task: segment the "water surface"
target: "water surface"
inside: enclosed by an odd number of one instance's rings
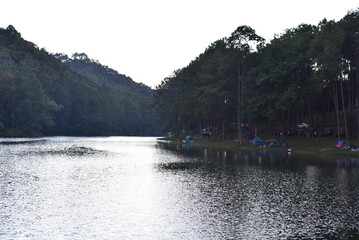
[[[158,141],[154,138],[117,137],[93,138],[52,137],[46,138],[0,139],[0,239],[322,239],[359,239],[359,160],[352,158],[344,159],[326,158],[318,156],[278,153],[218,150],[205,148],[196,148],[190,145],[175,145]]]

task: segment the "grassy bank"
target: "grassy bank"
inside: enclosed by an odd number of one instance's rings
[[[296,136],[294,137],[287,137],[285,140],[289,143],[292,148],[292,152],[304,153],[313,154],[320,154],[336,156],[349,157],[355,157],[359,158],[359,152],[354,152],[349,150],[339,149],[334,148],[338,138],[330,137],[320,137],[312,138],[308,139],[303,137]],[[195,142],[191,143],[184,143],[187,144],[201,146],[221,148],[242,149],[253,150],[276,151],[288,151],[287,149],[283,149],[279,147],[269,147],[265,148],[256,146],[251,144],[249,140],[243,140],[243,144],[240,146],[238,141],[230,140],[225,140],[213,138],[207,139],[198,138],[194,137]],[[182,143],[182,140],[179,138],[172,137],[170,138],[163,138],[161,139],[166,140],[178,143]],[[354,141],[350,141],[353,143],[359,147],[358,143]],[[276,139],[280,142],[285,141],[280,139]],[[262,140],[266,141],[265,139]]]

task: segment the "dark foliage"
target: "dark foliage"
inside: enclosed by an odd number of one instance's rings
[[[133,82],[131,78],[121,75],[114,70],[88,58],[85,54],[74,54],[73,59],[61,54],[51,55],[44,49],[40,49],[34,44],[23,39],[12,25],[5,29],[0,29],[0,136],[7,136],[70,135],[157,135],[159,129],[155,115],[151,108],[152,96],[152,90],[145,85]]]
[[[263,39],[255,34],[254,30],[247,26],[241,26],[228,37],[215,42],[185,68],[175,71],[173,75],[165,79],[156,89],[155,98],[161,120],[166,123],[167,130],[172,131],[188,130],[197,131],[205,127],[211,127],[215,133],[224,137],[226,132],[235,132],[238,124],[242,122],[242,126],[250,125],[254,131],[254,127],[275,131],[295,128],[296,123],[303,121],[318,129],[332,128],[336,130],[336,135],[359,135],[359,115],[358,110],[359,88],[359,10],[349,12],[344,18],[337,22],[324,20],[316,26],[304,24],[292,29],[288,29],[265,45]]]

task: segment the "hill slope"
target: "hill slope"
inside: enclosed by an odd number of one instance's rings
[[[57,58],[63,63],[70,67],[71,69],[80,74],[85,76],[93,81],[100,86],[104,85],[113,89],[119,90],[119,91],[136,95],[148,96],[152,96],[153,92],[151,88],[141,83],[136,83],[129,77],[119,73],[115,70],[101,64],[99,62],[89,58],[85,53],[75,53],[71,58],[64,54],[59,53],[53,55]]]
[[[108,82],[117,80],[105,78],[103,73],[98,75],[94,78],[89,79],[89,72],[84,70],[79,67],[67,66],[43,49],[39,49],[36,45],[23,39],[12,25],[5,29],[0,28],[0,136],[25,136],[48,135],[153,135],[158,133],[158,128],[155,116],[150,105],[152,101],[152,90],[145,86],[139,86],[138,92],[133,88],[132,93],[126,85],[133,86],[142,85],[132,82],[129,77],[122,85],[117,83],[115,88]],[[115,71],[96,63],[98,68],[108,74]],[[76,73],[72,68],[77,69]],[[78,64],[77,59],[74,63]]]

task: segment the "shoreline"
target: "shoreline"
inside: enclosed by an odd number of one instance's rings
[[[243,144],[239,145],[238,141],[234,140],[226,140],[213,138],[209,139],[205,139],[194,137],[195,142],[186,143],[182,142],[182,139],[174,137],[163,137],[157,139],[160,140],[171,142],[175,144],[184,144],[196,146],[208,147],[212,148],[231,149],[242,149],[252,151],[260,151],[283,152],[288,152],[304,154],[310,154],[331,156],[340,157],[357,157],[359,160],[359,151],[357,152],[352,151],[344,149],[338,149],[334,147],[337,141],[337,139],[333,137],[319,137],[308,139],[303,138],[305,137],[289,137],[284,140],[289,142],[292,148],[289,152],[288,149],[286,149],[279,147],[261,147],[251,144],[249,140],[243,140]],[[359,145],[355,142],[353,143],[357,146]]]

